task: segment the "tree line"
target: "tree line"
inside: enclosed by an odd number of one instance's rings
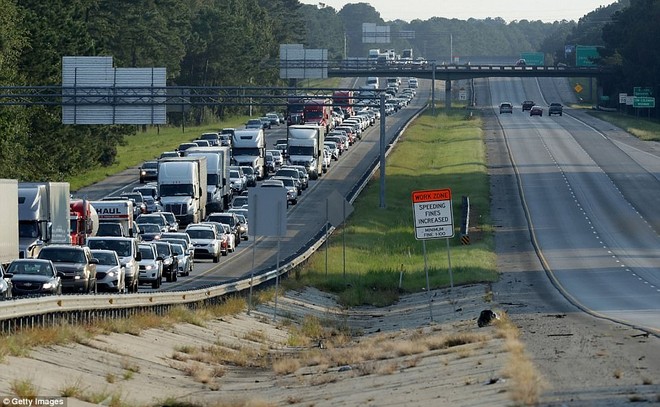
[[[365,57],[374,44],[362,44],[362,22],[390,25],[392,41],[386,48],[412,48],[416,54],[437,61],[448,60],[451,46],[461,56],[517,55],[526,51],[543,51],[547,61],[563,61],[565,44],[603,45],[602,62],[615,66],[622,74],[607,84],[610,92],[633,83],[637,86],[658,86],[659,51],[654,45],[658,41],[659,2],[652,0],[621,0],[610,6],[598,9],[577,21],[559,21],[552,23],[523,20],[508,23],[499,18],[462,20],[433,17],[426,20],[384,21],[376,9],[366,3],[347,4],[341,10],[302,4],[297,0],[57,0],[0,0],[0,87],[55,85],[61,83],[61,57],[66,56],[112,56],[116,67],[166,67],[168,85],[191,86],[285,86],[278,76],[279,44],[300,42],[307,48],[327,48],[330,58]],[[60,180],[93,167],[109,165],[116,159],[117,146],[137,131],[135,126],[66,126],[61,124],[60,107],[2,105],[0,109],[0,177],[27,180]],[[231,108],[207,107],[188,111],[186,120],[199,122],[205,117],[230,115],[239,111]],[[170,116],[169,121],[181,120],[181,116]]]

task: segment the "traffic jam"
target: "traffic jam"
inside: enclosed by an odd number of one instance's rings
[[[251,239],[248,221],[250,188],[280,188],[289,206],[296,205],[305,189],[322,178],[343,155],[362,139],[363,132],[379,122],[381,109],[367,99],[379,85],[367,82],[367,86],[358,91],[335,91],[332,96],[290,96],[284,113],[272,112],[248,120],[243,128],[228,128],[201,134],[192,141],[181,143],[175,151],[166,151],[139,166],[134,188],[96,200],[89,200],[73,197],[67,182],[19,182],[15,180],[0,180],[5,193],[0,202],[7,207],[18,205],[18,210],[4,212],[17,215],[3,218],[5,230],[17,228],[16,239],[11,238],[2,246],[0,298],[95,292],[135,293],[144,290],[157,290],[165,283],[175,282],[195,274],[195,265],[202,261],[218,263]],[[388,116],[406,106],[415,95],[417,81],[412,77],[400,91],[401,78],[388,78],[385,111]],[[266,133],[278,128],[285,136],[267,141]]]

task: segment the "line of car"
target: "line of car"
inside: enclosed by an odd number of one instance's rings
[[[522,112],[529,111],[530,116],[543,116],[543,107],[536,105],[534,101],[526,100],[521,103]],[[563,107],[561,103],[554,102],[549,104],[548,111],[548,116],[556,115],[563,116]],[[509,102],[502,102],[499,106],[499,114],[508,113],[513,114],[513,104]]]

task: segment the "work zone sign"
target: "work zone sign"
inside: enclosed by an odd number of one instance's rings
[[[454,237],[454,230],[452,210],[451,189],[439,189],[435,190],[413,191],[412,196],[413,209],[415,228],[415,236],[417,240],[448,238]]]

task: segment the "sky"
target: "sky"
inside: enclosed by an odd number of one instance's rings
[[[320,1],[306,0],[299,0],[303,3],[315,5],[323,4],[334,8],[338,12],[346,3],[368,3],[377,10],[385,21],[392,21],[398,19],[409,21],[416,19],[425,20],[434,17],[455,18],[461,20],[466,20],[470,18],[481,19],[502,17],[507,23],[516,20],[540,20],[546,22],[551,22],[565,20],[577,20],[600,6],[604,6],[617,2],[612,0],[369,0],[356,0],[352,1],[338,0],[324,0]]]

